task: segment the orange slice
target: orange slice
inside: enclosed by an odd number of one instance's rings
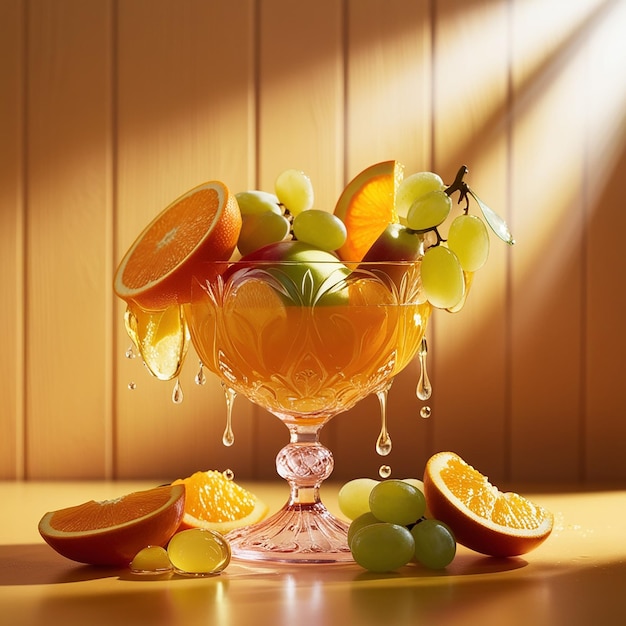
[[[148,225],[131,246],[118,266],[114,280],[114,292],[125,301],[134,301],[145,310],[163,310],[171,305],[188,303],[191,298],[191,281],[200,264],[205,261],[227,261],[235,249],[241,225],[241,214],[236,200],[224,183],[217,181],[211,181],[190,190],[167,207]]]
[[[217,470],[199,471],[186,478],[176,480],[172,484],[184,484],[186,491],[185,512],[179,530],[190,528],[204,528],[226,533],[234,529],[259,522],[267,514],[268,508],[259,498]]]
[[[136,492],[115,499],[99,502],[91,501],[75,506],[46,513],[40,521],[38,528],[43,539],[60,554],[75,561],[96,565],[127,566],[139,551],[148,545],[165,546],[180,525],[184,511],[185,490],[181,485],[157,487],[149,490]]]
[[[505,557],[523,554],[537,547],[550,535],[553,527],[553,517],[551,513],[518,494],[501,492],[489,482],[487,478],[453,452],[440,452],[431,457],[427,463],[424,478],[424,487],[427,504],[434,517],[448,524],[453,531],[458,542],[475,551],[492,556]]]
[[[345,222],[347,233],[346,242],[337,252],[341,259],[347,261],[360,261],[389,223],[395,223],[399,221],[395,206],[396,191],[403,177],[404,166],[395,160],[378,163],[367,168],[360,173],[346,186],[335,207],[334,214]]]

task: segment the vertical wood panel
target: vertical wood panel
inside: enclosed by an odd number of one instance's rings
[[[368,165],[393,158],[405,164],[405,174],[430,168],[431,152],[430,120],[431,60],[430,16],[428,3],[408,3],[403,0],[356,0],[348,3],[346,78],[346,183]],[[427,445],[429,423],[418,418],[419,404],[414,393],[419,372],[414,362],[396,378],[388,396],[389,431],[394,446],[391,455],[383,459],[375,453],[375,444],[380,428],[379,405],[374,397],[368,398],[347,413],[336,418],[328,427],[333,436],[336,468],[334,477],[346,479],[356,474],[376,477],[379,466],[384,462],[390,464],[395,476],[421,476]]]
[[[22,146],[23,46],[23,6],[20,0],[0,2],[0,110],[0,135],[3,147],[0,151],[0,239],[0,283],[4,305],[0,311],[0,333],[3,343],[3,357],[0,361],[0,377],[3,399],[0,419],[0,479],[22,478],[23,474],[23,313],[23,196]]]
[[[626,2],[609,2],[590,40],[586,74],[587,165],[586,190],[587,205],[586,294],[586,316],[585,426],[583,434],[585,442],[585,478],[591,482],[617,482],[623,485],[626,480],[626,468],[623,461],[626,456],[626,397],[623,390],[625,380],[623,362],[626,351],[626,334],[624,326],[626,259],[623,249],[623,234],[626,230],[626,215],[622,190],[626,174],[626,83],[623,79],[624,60],[626,56],[624,29],[626,22]]]
[[[29,2],[27,124],[27,305],[26,319],[27,361],[27,473],[30,478],[61,477],[99,477],[107,473],[108,415],[108,363],[107,327],[111,320],[107,305],[110,301],[110,252],[107,248],[110,216],[110,118],[109,69],[110,4],[106,2],[85,3],[80,0],[59,0],[55,2],[35,1]]]
[[[252,2],[218,2],[162,0],[132,0],[119,3],[118,49],[117,159],[117,261],[149,221],[186,190],[209,180],[221,179],[235,192],[253,185],[252,156],[254,152],[252,117]],[[220,443],[225,421],[224,398],[216,378],[207,372],[208,383],[200,388],[193,383],[198,361],[191,351],[180,378],[186,398],[180,406],[171,402],[172,386],[150,377],[137,359],[130,361],[123,356],[129,344],[122,322],[124,304],[119,302],[117,316],[119,320],[115,353],[117,406],[117,474],[121,477],[176,477],[200,469],[232,467],[238,476],[248,476],[252,465],[250,407],[243,398],[235,406],[235,447],[227,449]],[[136,390],[129,392],[128,383],[136,382]]]
[[[264,189],[272,190],[275,177],[286,168],[301,168],[311,177],[315,191],[315,207],[332,211],[343,182],[343,82],[342,53],[342,3],[335,0],[306,0],[296,3],[285,0],[264,0],[260,4],[259,27],[260,45],[258,62],[259,100],[258,184]]]
[[[342,183],[343,155],[342,3],[334,0],[306,0],[296,3],[286,0],[267,0],[260,4],[259,27],[260,46],[258,63],[259,99],[258,127],[259,139],[258,154],[259,188],[272,190],[275,177],[286,168],[297,168],[309,173],[315,190],[315,207],[332,211]],[[278,420],[258,409],[255,475],[262,478],[275,478],[275,455],[288,440],[287,430]]]
[[[464,3],[462,11],[454,0],[438,0],[436,13],[434,63],[434,168],[448,183],[452,181],[459,167],[465,163],[469,170],[466,180],[484,201],[505,218],[507,210],[508,138],[507,116],[508,96],[508,17],[506,0],[485,3],[477,0]],[[507,246],[491,233],[490,255],[486,266],[476,272],[465,306],[459,313],[453,314],[440,310],[434,311],[431,332],[431,355],[433,392],[431,421],[434,430],[431,453],[444,449],[454,450],[496,480],[502,480],[506,473],[507,435],[506,391],[507,355],[506,335],[507,329],[506,290]],[[471,200],[470,213],[480,215],[479,207]],[[452,215],[461,214],[457,207]]]
[[[552,480],[574,481],[581,477],[581,397],[579,391],[582,383],[583,281],[582,249],[583,217],[581,195],[583,188],[584,140],[583,134],[584,100],[580,96],[587,90],[581,45],[589,25],[584,18],[594,3],[576,3],[576,10],[564,16],[560,2],[526,2],[514,2],[513,23],[513,80],[514,96],[512,200],[514,209],[513,225],[518,241],[512,260],[512,382],[511,469],[513,478],[528,481]]]
[[[409,3],[404,0],[350,0],[348,4],[346,100],[346,175],[349,180],[367,166],[383,160],[396,159],[405,165],[407,174],[426,169],[431,165],[431,19],[428,2]]]

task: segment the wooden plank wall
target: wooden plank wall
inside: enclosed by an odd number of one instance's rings
[[[318,207],[331,209],[345,182],[369,164],[396,157],[411,171],[434,169],[449,181],[462,162],[470,167],[470,184],[509,221],[518,242],[512,250],[494,239],[489,265],[477,276],[467,306],[459,315],[436,314],[429,329],[432,418],[421,420],[414,392],[418,369],[413,363],[394,382],[389,403],[393,475],[419,475],[429,454],[451,448],[497,481],[588,484],[626,481],[626,406],[622,360],[626,349],[623,232],[626,226],[622,185],[626,175],[625,1],[615,0],[234,0],[0,0],[0,276],[4,306],[0,307],[2,406],[0,414],[0,479],[177,477],[199,469],[231,467],[240,478],[272,478],[275,452],[287,441],[283,425],[241,398],[235,405],[235,446],[221,446],[225,404],[217,380],[195,386],[196,360],[192,354],[181,377],[186,400],[178,406],[170,401],[172,386],[150,378],[137,359],[124,358],[129,342],[123,330],[123,305],[112,295],[111,282],[116,263],[144,225],[171,200],[205,179],[222,179],[234,190],[271,187],[274,177],[287,166],[305,169],[315,182]],[[375,475],[382,460],[374,453],[379,407],[372,397],[325,427],[323,438],[336,455],[335,478]]]

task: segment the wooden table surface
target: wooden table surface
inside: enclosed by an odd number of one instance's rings
[[[460,547],[453,563],[443,572],[430,572],[411,565],[394,574],[369,574],[355,564],[325,565],[258,565],[235,561],[217,577],[194,579],[174,575],[160,580],[132,576],[129,571],[93,568],[64,559],[43,543],[36,526],[44,512],[94,499],[106,499],[148,487],[155,483],[121,482],[44,483],[0,482],[0,626],[27,626],[43,624],[93,626],[107,625],[212,626],[259,624],[271,626],[308,626],[388,624],[394,626],[406,624],[500,626],[612,626],[626,622],[626,491],[523,493],[554,512],[556,521],[554,532],[542,546],[522,558],[490,559]],[[284,484],[245,484],[268,502],[272,510],[278,509],[287,497]],[[323,488],[323,499],[335,513],[337,485]]]

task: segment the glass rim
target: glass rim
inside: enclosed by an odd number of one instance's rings
[[[249,267],[292,266],[313,265],[343,265],[350,269],[355,269],[359,267],[386,267],[390,266],[407,267],[413,266],[421,262],[423,256],[413,260],[376,260],[376,261],[333,259],[326,259],[309,261],[295,260],[270,260],[266,259],[248,260],[243,259],[217,260],[204,260],[197,263],[197,268],[222,266]]]

